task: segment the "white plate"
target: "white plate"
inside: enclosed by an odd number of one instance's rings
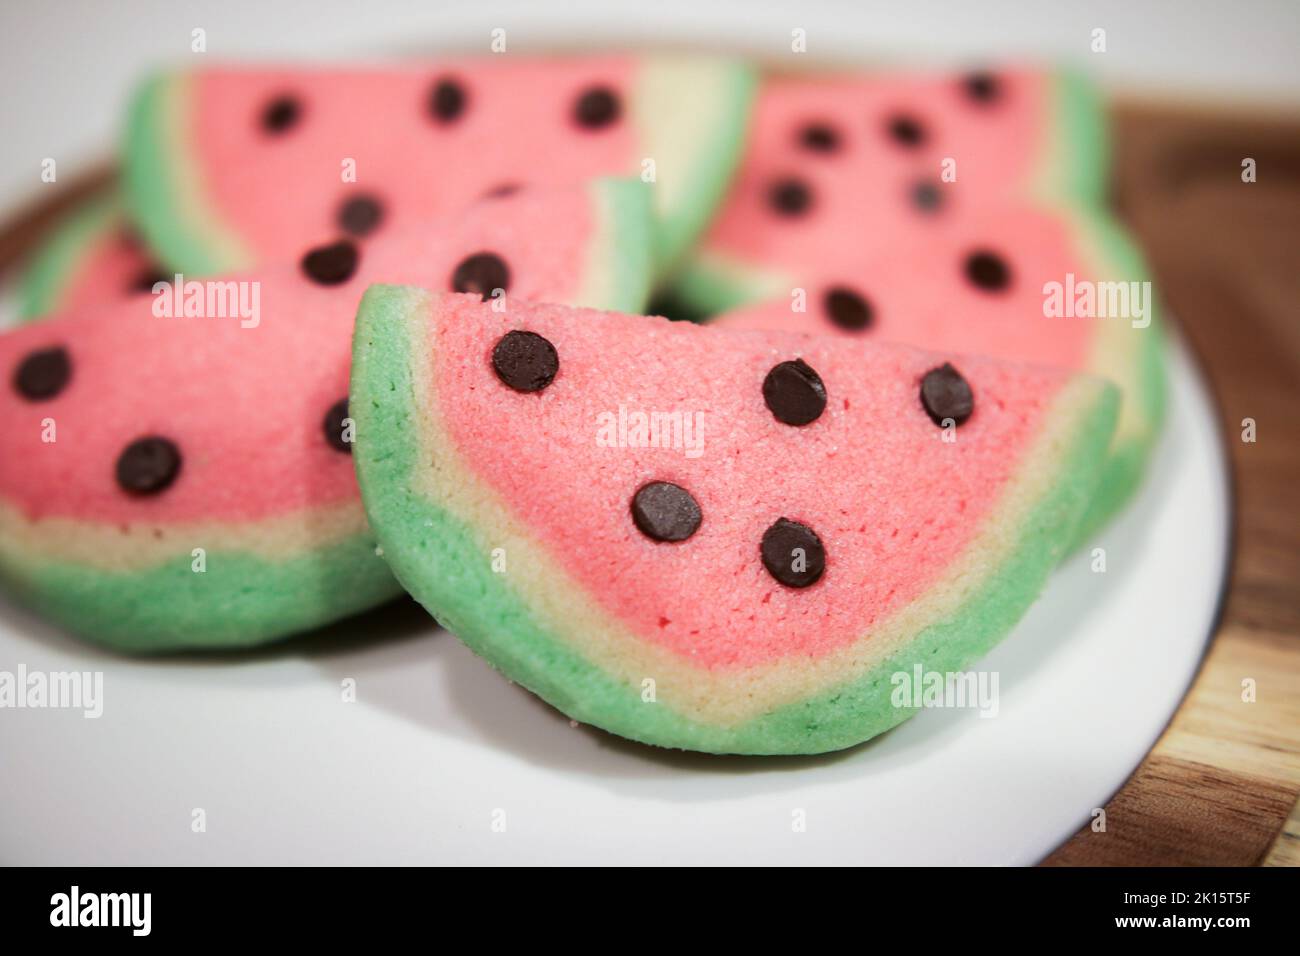
[[[49,864],[442,862],[629,863],[1032,863],[1063,841],[1117,790],[1163,729],[1195,672],[1213,625],[1227,562],[1229,509],[1225,464],[1207,392],[1181,345],[1173,353],[1171,419],[1140,497],[1097,541],[1107,550],[1107,572],[1093,573],[1086,550],[1060,568],[1031,614],[979,667],[1000,674],[1000,712],[990,720],[968,710],[930,710],[864,747],[821,758],[743,759],[665,753],[572,725],[524,691],[508,684],[408,601],[280,647],[238,656],[153,662],[122,659],[76,642],[27,613],[0,602],[0,670],[104,672],[104,713],[98,720],[65,710],[0,710],[0,862]],[[342,703],[341,683],[355,678],[358,701]],[[204,810],[206,832],[191,827],[195,809]]]

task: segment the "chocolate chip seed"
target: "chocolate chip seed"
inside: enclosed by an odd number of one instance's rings
[[[847,287],[834,287],[827,290],[824,296],[823,305],[827,316],[834,325],[847,331],[862,331],[869,327],[873,320],[873,311],[871,305],[862,295]]]
[[[949,362],[927,372],[922,378],[920,396],[923,407],[934,423],[946,428],[948,419],[955,425],[963,424],[973,412],[973,394],[968,382]]]
[[[613,123],[618,119],[621,113],[621,103],[616,94],[607,87],[597,86],[585,90],[576,101],[574,108],[574,118],[580,126],[589,129],[597,129]]]
[[[800,216],[808,210],[812,203],[812,193],[806,183],[796,178],[785,178],[776,181],[769,188],[767,196],[768,202],[774,211],[780,215],[790,217]]]
[[[327,441],[335,450],[351,454],[352,450],[352,442],[345,437],[344,432],[348,415],[348,399],[345,397],[334,404],[327,412],[323,421],[323,430]]]
[[[337,242],[312,249],[302,259],[301,266],[305,274],[314,281],[323,285],[337,285],[348,281],[355,273],[359,260],[359,255],[356,245],[350,240],[345,239]]]
[[[899,144],[909,148],[920,146],[926,138],[924,129],[919,122],[910,116],[900,115],[891,118],[888,123],[889,134]]]
[[[763,383],[762,392],[766,405],[778,421],[793,426],[802,426],[815,421],[824,411],[827,401],[826,389],[821,379],[815,371],[801,359],[780,362],[770,370]]]
[[[942,204],[943,197],[940,187],[930,182],[923,182],[915,183],[911,191],[911,200],[916,207],[924,212],[931,213],[937,211]]]
[[[519,184],[511,182],[507,182],[494,187],[483,194],[483,199],[493,199],[504,198],[514,194],[521,188]]]
[[[987,72],[976,72],[965,77],[962,84],[967,96],[972,100],[981,104],[989,104],[999,99],[1002,91],[1000,82],[996,76]]]
[[[338,226],[345,232],[353,236],[362,237],[374,231],[382,221],[384,214],[383,206],[377,198],[369,195],[360,195],[345,200],[339,209],[337,217]]]
[[[161,492],[174,482],[181,468],[181,455],[176,445],[168,439],[156,436],[149,436],[135,440],[123,450],[116,463],[116,479],[122,489],[133,495],[147,495]]]
[[[544,390],[551,383],[558,371],[559,364],[556,349],[547,339],[533,332],[515,330],[507,333],[496,344],[492,353],[492,365],[497,376],[504,384],[517,391],[528,393]]]
[[[128,292],[137,293],[152,293],[155,285],[160,282],[169,283],[174,279],[157,269],[151,268],[140,272],[130,284]]]
[[[451,287],[453,291],[461,293],[478,293],[484,301],[491,299],[497,289],[508,291],[510,280],[509,266],[498,255],[488,252],[479,252],[463,259],[454,270],[451,279]]]
[[[1011,280],[1010,269],[1000,255],[984,250],[978,250],[968,255],[965,264],[965,273],[969,280],[977,287],[983,290],[993,292],[1005,290],[1009,285]]]
[[[645,484],[635,494],[631,503],[631,511],[635,525],[645,535],[655,541],[668,542],[679,542],[690,538],[699,527],[702,519],[701,509],[692,495],[683,488],[670,482],[658,481]]]
[[[812,123],[805,126],[800,130],[798,138],[800,144],[808,150],[819,153],[831,153],[836,151],[840,148],[841,137],[836,129],[828,124],[822,123]]]
[[[297,98],[291,95],[285,94],[273,98],[264,108],[261,119],[261,124],[266,131],[273,134],[281,134],[293,128],[300,120],[302,108]]]
[[[63,346],[54,346],[29,352],[18,365],[13,376],[13,386],[20,395],[29,401],[40,401],[55,397],[65,388],[71,377],[72,368],[69,354]]]
[[[464,112],[468,98],[463,86],[452,78],[440,78],[434,86],[429,96],[429,109],[434,118],[440,123],[445,124],[453,122]]]
[[[763,535],[760,548],[762,562],[770,574],[780,583],[792,588],[804,588],[816,583],[823,574],[825,566],[825,551],[819,536],[807,525],[782,517],[770,526]]]

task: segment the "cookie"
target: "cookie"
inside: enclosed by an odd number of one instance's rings
[[[140,651],[250,645],[321,625],[400,594],[367,526],[352,469],[352,412],[347,403],[351,333],[358,301],[367,284],[380,279],[418,281],[450,292],[469,293],[499,314],[508,314],[530,297],[641,309],[649,289],[651,228],[648,189],[636,181],[605,180],[586,187],[525,191],[480,203],[449,221],[364,243],[342,238],[302,251],[289,263],[53,318],[0,336],[1,408],[9,444],[0,461],[0,581],[71,631],[117,648]]]
[[[357,316],[350,401],[358,425],[354,459],[370,524],[401,584],[447,627],[497,668],[577,721],[658,746],[727,753],[814,753],[851,746],[903,721],[916,706],[894,699],[891,676],[920,666],[940,673],[964,669],[1006,633],[1032,601],[1072,536],[1092,493],[1118,410],[1114,388],[1091,377],[994,360],[816,336],[724,330],[536,303],[497,314],[475,298],[379,285],[368,290]]]

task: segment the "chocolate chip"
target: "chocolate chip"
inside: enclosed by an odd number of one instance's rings
[[[282,134],[296,125],[301,117],[302,108],[297,98],[291,95],[285,94],[274,98],[264,107],[261,119],[262,126],[268,132],[275,134]]]
[[[29,352],[18,365],[13,376],[13,386],[22,397],[31,401],[40,401],[55,397],[65,388],[71,377],[72,369],[69,353],[63,346],[53,346]]]
[[[507,197],[516,193],[521,187],[518,183],[508,182],[494,187],[483,194],[483,199],[494,199]]]
[[[359,260],[358,247],[350,240],[345,239],[309,250],[301,262],[302,269],[309,278],[322,285],[336,285],[348,281],[355,273]]]
[[[925,131],[919,122],[912,117],[905,115],[896,115],[889,120],[888,129],[890,136],[899,144],[912,149],[922,144],[925,139]]]
[[[823,382],[815,371],[801,359],[778,363],[770,370],[763,383],[762,392],[766,405],[778,421],[795,426],[806,425],[816,420],[826,407],[827,395]]]
[[[823,574],[825,566],[825,553],[823,545],[817,534],[808,526],[782,517],[770,526],[763,535],[760,550],[762,562],[770,574],[780,583],[792,588],[804,588],[816,583]]]
[[[161,270],[154,268],[149,268],[139,272],[129,285],[128,291],[132,293],[152,293],[155,285],[160,282],[169,283],[173,280],[173,276],[166,275]]]
[[[925,212],[936,212],[942,204],[943,197],[940,187],[931,182],[923,181],[913,185],[911,192],[911,200],[916,207]]]
[[[970,282],[980,289],[991,292],[1004,290],[1010,284],[1011,278],[1010,269],[1002,258],[995,253],[985,250],[977,250],[967,256],[965,263],[965,273]]]
[[[174,481],[181,467],[181,455],[175,444],[166,438],[155,436],[149,436],[135,440],[123,450],[116,463],[116,479],[121,488],[130,494],[141,495],[155,494],[164,490]]]
[[[822,123],[810,123],[801,129],[798,136],[799,142],[803,147],[811,151],[821,153],[829,153],[837,151],[840,145],[840,135],[836,129],[828,124]]]
[[[641,532],[653,540],[664,542],[679,542],[690,538],[700,526],[702,515],[699,505],[690,493],[683,488],[670,482],[657,481],[644,484],[633,496],[631,507],[634,523]]]
[[[967,96],[972,100],[981,104],[988,104],[997,100],[1001,94],[1001,84],[996,76],[987,72],[982,71],[968,74],[962,81],[962,86]]]
[[[584,128],[594,129],[606,126],[616,121],[621,113],[621,104],[616,94],[607,87],[597,86],[585,90],[576,101],[574,109],[574,116],[577,123]]]
[[[350,454],[352,450],[351,441],[344,436],[345,421],[348,417],[348,399],[345,397],[334,404],[327,412],[323,421],[323,429],[327,442],[336,450]]]
[[[456,267],[451,278],[451,286],[453,291],[461,293],[479,293],[485,302],[493,297],[494,291],[499,289],[504,292],[508,290],[510,279],[509,269],[505,262],[496,254],[488,252],[479,252],[463,259]]]
[[[437,121],[444,124],[454,121],[464,112],[468,97],[462,85],[453,79],[444,77],[436,82],[429,96],[429,110]]]
[[[920,393],[921,401],[927,413],[936,424],[946,428],[946,419],[957,425],[964,423],[973,412],[973,394],[968,382],[949,362],[928,371],[922,379]]]
[[[863,331],[873,322],[873,311],[871,305],[862,295],[847,287],[837,286],[827,290],[823,299],[823,306],[827,316],[835,326],[848,331]]]
[[[497,376],[504,384],[517,391],[524,392],[534,392],[543,390],[551,383],[558,371],[559,365],[557,352],[552,344],[542,336],[532,332],[515,330],[507,333],[496,344],[492,353],[492,365]]]
[[[784,178],[776,181],[769,187],[767,196],[769,204],[777,214],[785,216],[799,216],[806,212],[812,202],[812,194],[810,188],[801,180],[794,178]]]
[[[360,195],[348,199],[340,206],[337,217],[337,223],[343,231],[353,236],[362,237],[372,232],[382,222],[384,211],[381,202],[375,197],[368,195]]]

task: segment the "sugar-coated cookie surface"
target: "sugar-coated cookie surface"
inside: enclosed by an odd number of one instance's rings
[[[439,620],[498,668],[573,718],[649,744],[714,752],[811,753],[847,747],[900,723],[913,709],[891,703],[890,674],[920,664],[938,672],[962,669],[996,642],[1021,615],[1070,541],[1094,488],[1117,415],[1116,390],[1094,378],[1015,363],[818,336],[717,329],[538,304],[496,313],[475,298],[380,285],[366,292],[354,334],[350,406],[358,427],[354,457],[368,518],[397,577]]]
[[[750,68],[733,61],[683,56],[611,56],[544,59],[492,56],[386,69],[215,69],[156,77],[141,90],[133,106],[125,153],[127,193],[134,217],[166,265],[196,273],[220,272],[298,254],[302,247],[340,233],[374,235],[449,213],[484,195],[527,185],[569,185],[596,176],[636,176],[654,184],[656,262],[662,273],[680,260],[720,199],[739,153],[754,81]]]
[[[649,291],[651,254],[649,190],[636,180],[598,180],[585,187],[530,189],[480,203],[449,220],[363,243],[344,240],[306,251],[297,262],[130,298],[115,305],[62,315],[0,336],[0,406],[10,439],[0,462],[0,579],[9,589],[79,634],[128,650],[253,644],[327,622],[400,593],[366,525],[354,477],[347,400],[351,333],[357,304],[366,285],[377,280],[416,281],[452,292],[472,293],[491,308],[516,308],[529,297],[640,309]]]

